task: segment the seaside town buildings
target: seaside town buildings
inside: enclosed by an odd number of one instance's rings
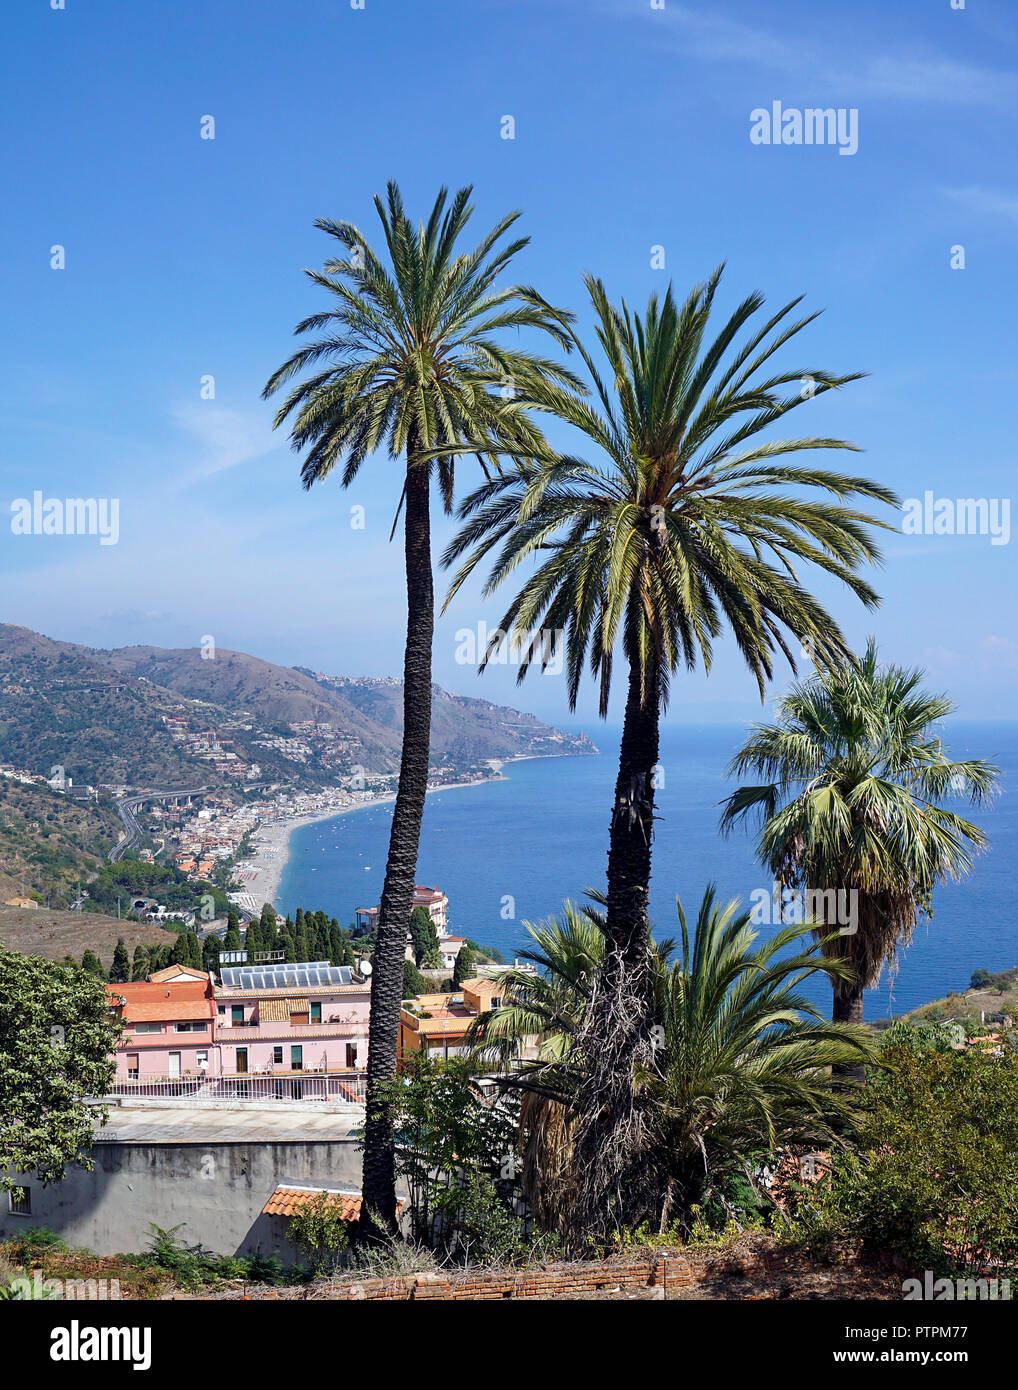
[[[438,888],[415,884],[413,903],[414,908],[422,907],[427,911],[436,931],[442,970],[453,971],[460,951],[467,943],[467,938],[450,934],[448,930],[448,896]],[[355,911],[356,931],[372,933],[376,930],[381,905],[370,907],[358,907]],[[411,937],[407,935],[406,958],[413,961],[414,955]]]
[[[414,885],[413,908],[423,907],[427,912],[440,938],[447,933],[449,900],[446,894],[436,887]],[[359,907],[355,909],[355,923],[358,931],[374,932],[381,905],[370,907]]]
[[[147,981],[107,985],[111,1007],[126,1027],[117,1049],[117,1081],[123,1083],[195,1082],[193,1089],[223,1081],[218,1090],[224,1097],[260,1095],[278,1098],[299,1098],[295,1086],[253,1086],[247,1078],[276,1078],[290,1083],[308,1074],[323,1079],[335,1073],[358,1072],[366,1066],[370,985],[350,968],[323,963],[275,964],[223,967],[219,986],[206,973],[178,965],[151,975]],[[322,1085],[315,1094],[328,1095],[331,1087]],[[188,1087],[170,1087],[170,1092],[188,1093]]]
[[[271,964],[222,968],[220,986],[215,989],[217,1041],[222,1069],[239,1076],[249,1073],[353,1071],[366,1066],[370,984],[348,967],[319,962],[306,964]]]
[[[399,1046],[399,1056],[421,1051],[434,1059],[447,1060],[453,1056],[461,1056],[467,1051],[466,1036],[468,1029],[478,1016],[500,1005],[499,986],[488,978],[476,978],[462,983],[459,993],[419,995],[415,1000],[405,1002],[401,1008]]]
[[[223,1098],[261,1096],[280,1099],[337,1095],[350,1099],[356,1090],[325,1084],[308,1089],[290,1084],[310,1077],[326,1083],[333,1077],[349,1078],[366,1067],[371,984],[349,967],[320,962],[292,964],[279,963],[222,967],[219,985],[206,973],[178,964],[153,974],[145,981],[107,985],[110,1007],[126,1026],[117,1048],[116,1079],[126,1093],[147,1083],[153,1094],[196,1094],[211,1087]],[[405,1003],[401,1012],[399,1054],[423,1051],[446,1058],[463,1054],[466,1032],[474,1018],[501,1003],[497,980],[479,977],[463,983],[459,992],[427,994]]]
[[[117,1079],[137,1082],[143,1076],[157,1076],[171,1079],[189,1075],[200,1076],[209,1074],[214,1056],[213,1032],[215,1017],[212,982],[209,975],[180,966],[173,966],[150,976],[148,981],[106,986],[112,1010],[126,1027],[117,1049]]]
[[[217,978],[179,963],[152,973],[146,981],[107,984],[109,1006],[125,1025],[117,1050],[107,1125],[96,1122],[91,1167],[71,1164],[62,1183],[43,1185],[34,1173],[19,1174],[18,1200],[0,1207],[0,1239],[17,1233],[26,1218],[102,1255],[144,1248],[154,1225],[176,1228],[216,1250],[277,1256],[290,1264],[301,1256],[289,1239],[288,1220],[304,1204],[328,1192],[351,1221],[359,1212],[370,982],[351,968],[320,962],[223,965]],[[429,994],[403,1005],[399,1034],[400,1055],[418,1052],[445,1058],[463,1054],[469,1024],[500,1001],[500,985],[493,979],[476,978],[451,995]],[[445,895],[432,888],[434,910],[445,915]]]

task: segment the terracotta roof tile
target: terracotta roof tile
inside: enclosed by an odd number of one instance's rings
[[[107,985],[107,995],[113,1007],[117,1007],[124,1001],[121,1015],[125,1022],[212,1019],[215,1012],[207,980],[184,980],[160,983],[132,982]]]
[[[340,1208],[340,1220],[352,1222],[359,1221],[362,1199],[360,1193],[339,1191],[321,1188],[298,1188],[277,1186],[262,1209],[263,1214],[291,1217],[316,1200],[324,1193],[328,1193]],[[403,1208],[403,1202],[397,1202],[397,1212]]]

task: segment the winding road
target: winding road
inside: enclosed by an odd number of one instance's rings
[[[207,787],[173,790],[150,790],[124,798],[117,803],[117,809],[125,827],[125,835],[108,854],[109,863],[116,862],[137,845],[143,833],[134,815],[134,809],[144,802],[205,794],[214,789]],[[253,790],[275,785],[269,781],[246,784],[244,790]]]
[[[148,801],[168,799],[203,794],[210,789],[204,787],[176,790],[154,790],[127,797],[118,802],[117,808],[125,828],[125,835],[108,854],[109,863],[116,862],[139,843],[142,833],[134,814],[135,808]]]

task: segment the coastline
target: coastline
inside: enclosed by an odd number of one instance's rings
[[[241,905],[248,911],[258,913],[265,902],[277,908],[283,876],[290,860],[292,835],[296,830],[306,825],[393,803],[396,799],[394,793],[346,806],[330,808],[317,814],[304,816],[261,826],[252,838],[257,853],[237,863],[236,876],[244,885],[241,891],[250,897],[250,903]],[[502,779],[501,769],[509,763],[580,755],[566,754],[529,754],[503,759],[486,760],[496,775],[490,778],[444,784],[428,788],[427,796],[456,789],[483,786]]]

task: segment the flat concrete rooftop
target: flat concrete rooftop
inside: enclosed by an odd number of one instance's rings
[[[360,1139],[363,1128],[363,1113],[311,1109],[190,1107],[133,1104],[126,1107],[111,1106],[107,1126],[96,1128],[96,1143],[147,1144],[201,1144],[263,1142],[325,1142]]]

